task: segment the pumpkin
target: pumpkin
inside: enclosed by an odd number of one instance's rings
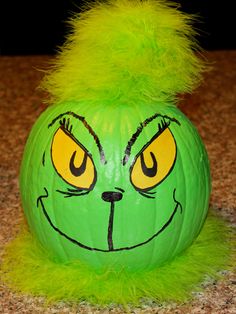
[[[196,130],[186,117],[175,107],[160,108],[151,104],[147,109],[141,106],[125,108],[119,106],[105,109],[102,104],[94,108],[70,102],[51,107],[43,113],[33,128],[26,146],[21,175],[21,186],[23,206],[31,230],[44,246],[62,261],[79,259],[97,268],[111,266],[133,269],[145,269],[155,267],[171,259],[191,244],[201,229],[207,214],[210,188],[209,165],[205,149]]]
[[[152,269],[171,260],[192,244],[202,228],[208,209],[210,190],[209,164],[205,148],[194,126],[175,105],[176,93],[189,91],[199,79],[203,66],[191,49],[197,45],[189,39],[193,33],[189,24],[189,18],[164,2],[114,1],[108,4],[98,5],[73,22],[74,31],[65,46],[54,68],[45,79],[44,84],[55,102],[39,118],[32,130],[27,142],[21,168],[20,185],[23,208],[31,231],[41,244],[54,255],[57,260],[63,262],[79,260],[96,269],[106,268],[136,270]]]

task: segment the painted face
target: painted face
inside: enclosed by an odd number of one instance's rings
[[[180,128],[186,129],[186,122],[181,115],[156,112],[142,118],[143,114],[133,112],[132,119],[112,119],[112,114],[99,113],[80,115],[78,109],[50,113],[41,128],[42,132],[30,138],[29,142],[39,143],[33,150],[31,156],[41,156],[41,161],[33,171],[34,188],[30,197],[23,193],[23,204],[30,203],[34,207],[33,214],[28,210],[29,206],[24,206],[29,223],[43,244],[64,258],[63,253],[71,258],[80,258],[97,265],[114,263],[118,265],[131,267],[135,259],[142,268],[163,262],[176,254],[192,241],[184,235],[184,243],[178,248],[185,217],[194,217],[194,213],[188,214],[186,195],[186,181],[192,182],[190,178],[186,178],[186,169],[181,160],[187,154],[178,149],[184,145],[177,140],[185,133]],[[194,234],[198,233],[206,212],[206,199]],[[26,183],[25,175],[22,169],[22,183]],[[150,263],[150,255],[151,250],[154,257]],[[30,165],[30,158],[25,153],[26,159]],[[196,164],[189,171],[196,170]]]

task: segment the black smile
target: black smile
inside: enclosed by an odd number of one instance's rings
[[[76,240],[70,237],[54,225],[49,216],[45,208],[43,201],[44,198],[48,198],[49,194],[46,188],[44,188],[46,194],[44,195],[39,196],[37,200],[37,206],[38,208],[40,203],[42,210],[47,220],[53,229],[62,236],[71,242],[81,247],[82,248],[92,251],[107,252],[116,252],[126,250],[130,250],[146,244],[153,240],[155,238],[160,234],[166,229],[173,219],[179,207],[181,214],[182,212],[182,206],[180,202],[176,200],[175,195],[175,193],[176,189],[173,190],[173,199],[176,205],[171,215],[168,220],[155,234],[145,241],[141,243],[132,246],[119,248],[113,248],[113,245],[109,245],[109,249],[101,249],[87,246]]]

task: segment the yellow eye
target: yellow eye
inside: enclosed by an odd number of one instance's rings
[[[87,150],[67,131],[59,128],[55,134],[53,140],[51,150],[51,155],[53,164],[57,172],[67,183],[80,189],[88,190],[92,189],[95,183],[96,179],[96,172],[94,164]]]
[[[135,188],[138,190],[144,191],[153,188],[164,180],[170,172],[173,167],[176,157],[176,144],[174,138],[172,134],[167,127],[161,134],[152,138],[150,142],[147,143],[137,155],[131,167],[130,179]]]

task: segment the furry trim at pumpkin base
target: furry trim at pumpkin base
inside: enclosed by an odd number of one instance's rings
[[[206,67],[198,53],[200,49],[194,37],[195,32],[192,26],[194,18],[178,10],[173,2],[145,0],[113,0],[92,5],[86,11],[70,20],[71,33],[41,85],[49,94],[48,107],[37,120],[31,131],[25,147],[20,174],[20,188],[22,204],[27,223],[17,239],[6,248],[2,271],[5,282],[12,288],[35,295],[42,295],[50,300],[85,301],[97,304],[138,304],[147,298],[157,301],[183,301],[200,288],[200,284],[208,277],[217,278],[221,269],[228,269],[232,263],[231,250],[231,231],[221,219],[208,214],[211,186],[210,167],[206,150],[197,130],[189,120],[176,106],[179,93],[191,92],[201,81],[201,76]]]

